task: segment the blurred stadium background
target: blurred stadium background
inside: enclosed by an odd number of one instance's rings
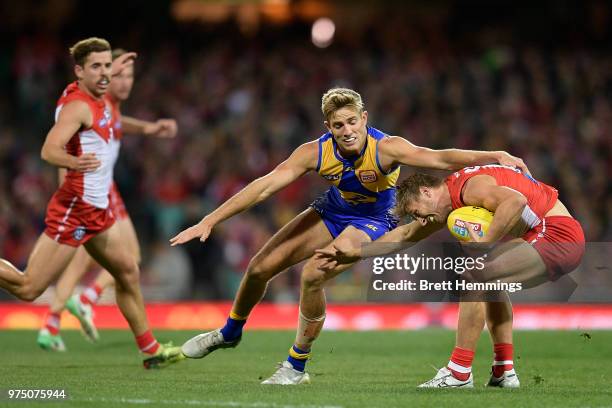
[[[612,6],[606,1],[547,1],[517,6],[514,2],[406,1],[241,0],[213,1],[190,0],[89,2],[72,0],[0,2],[0,229],[0,255],[23,268],[35,240],[42,230],[46,205],[56,186],[56,169],[40,161],[40,147],[52,122],[56,99],[73,76],[68,46],[87,36],[105,37],[114,46],[138,52],[135,87],[123,113],[145,120],[171,116],[179,122],[179,137],[169,142],[126,136],[115,176],[137,230],[143,250],[142,285],[148,302],[164,302],[154,326],[174,328],[213,327],[223,320],[248,260],[278,228],[309,204],[327,186],[315,175],[305,177],[261,205],[219,226],[204,246],[195,241],[181,248],[170,248],[166,240],[185,227],[191,225],[254,178],[270,170],[300,144],[324,133],[319,99],[327,88],[337,85],[352,87],[363,95],[373,125],[389,133],[404,136],[416,144],[436,148],[502,149],[523,158],[537,178],[559,188],[562,200],[583,224],[588,241],[608,244],[612,239],[612,126]],[[360,303],[327,322],[330,327],[351,328],[454,326],[454,306],[412,304],[379,310],[381,306],[362,306],[372,270],[359,268],[338,278],[328,291],[330,303]],[[299,281],[299,266],[273,280],[258,316],[269,316],[261,327],[293,328]],[[578,327],[591,315],[594,327],[611,327],[612,306],[603,304],[568,308],[540,306],[545,311],[518,327]],[[22,305],[0,291],[0,327],[38,328],[44,309]],[[598,270],[600,291],[592,300],[612,300],[610,271],[607,265]],[[102,308],[99,317],[109,315],[101,327],[126,327],[112,307]],[[36,302],[45,304],[53,288]],[[103,300],[112,303],[112,293]]]

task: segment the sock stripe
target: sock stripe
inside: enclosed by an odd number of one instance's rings
[[[248,316],[241,316],[237,314],[232,310],[233,311],[230,311],[229,317],[234,320],[247,320]]]
[[[447,367],[457,372],[465,374],[471,373],[471,366],[469,367],[465,367],[458,364],[452,361],[449,361]]]
[[[300,360],[306,360],[310,358],[311,352],[301,353],[296,352],[293,346],[289,349],[289,354],[292,358]]]
[[[154,340],[146,346],[141,348],[140,350],[143,352],[145,352],[150,349],[154,347],[157,343],[157,340]]]
[[[493,364],[495,366],[512,365],[513,365],[513,360],[505,360],[503,361],[494,361]]]

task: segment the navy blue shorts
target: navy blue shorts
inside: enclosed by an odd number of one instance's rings
[[[390,213],[379,214],[374,216],[350,214],[337,209],[331,206],[328,201],[326,193],[316,200],[310,205],[321,217],[334,239],[345,229],[349,226],[352,226],[363,231],[374,241],[397,226],[399,220]]]

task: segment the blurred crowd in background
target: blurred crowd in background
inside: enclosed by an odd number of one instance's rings
[[[106,28],[94,10],[78,6],[64,13],[64,21],[48,27],[26,19],[22,26],[0,28],[7,42],[0,52],[0,254],[22,268],[35,241],[43,229],[46,204],[57,187],[57,170],[40,160],[40,148],[52,124],[56,100],[73,75],[67,48],[79,39],[94,35],[108,38],[112,45],[139,52],[132,96],[123,106],[123,113],[140,119],[176,118],[180,134],[173,141],[126,135],[114,175],[138,232],[143,251],[143,283],[147,299],[231,299],[249,260],[271,235],[328,187],[315,175],[307,175],[261,205],[218,226],[204,246],[198,242],[171,249],[167,239],[198,220],[252,180],[271,170],[299,145],[325,133],[320,106],[321,93],[333,86],[349,86],[363,95],[371,125],[425,147],[504,150],[523,158],[536,178],[559,188],[561,199],[582,224],[588,241],[612,241],[611,157],[612,131],[612,59],[609,22],[611,8],[603,2],[588,2],[579,7],[568,1],[539,10],[549,15],[510,13],[485,8],[479,18],[459,3],[442,2],[415,12],[401,2],[378,6],[358,28],[343,28],[344,13],[338,16],[336,37],[330,47],[320,49],[311,44],[309,20],[276,25],[262,21],[255,31],[245,33],[234,20],[211,24],[177,21],[169,11],[158,13],[161,8],[171,9],[172,2],[161,3],[147,11],[147,2],[136,2],[141,18],[132,20],[120,13]],[[299,267],[273,281],[266,299],[278,301],[298,299]],[[332,290],[338,300],[347,300],[370,279],[368,271],[342,276]],[[111,2],[109,17],[121,3]]]

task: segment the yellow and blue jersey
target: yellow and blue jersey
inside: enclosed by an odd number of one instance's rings
[[[319,157],[316,171],[325,179],[331,183],[332,187],[321,197],[312,206],[322,217],[334,237],[338,235],[347,225],[352,225],[366,232],[374,240],[396,225],[397,221],[391,212],[395,202],[395,187],[399,174],[399,167],[394,168],[387,172],[382,168],[378,159],[378,142],[388,136],[375,128],[367,127],[367,135],[365,144],[359,155],[347,158],[341,156],[336,142],[330,132],[319,138]]]

